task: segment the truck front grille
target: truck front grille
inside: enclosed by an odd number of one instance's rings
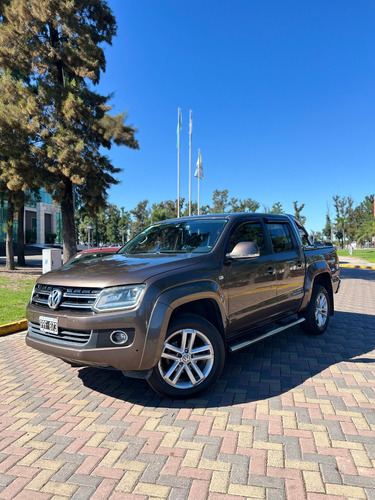
[[[59,305],[59,309],[71,310],[90,311],[98,296],[101,290],[99,289],[87,288],[65,287],[49,285],[36,284],[32,299],[32,303],[41,307],[48,308],[49,310],[48,301],[49,294],[55,289],[61,290],[63,295],[61,303]]]
[[[78,331],[64,330],[59,328],[58,335],[54,334],[45,332],[40,330],[40,325],[36,323],[28,322],[28,332],[31,337],[42,340],[48,340],[58,344],[63,344],[81,346],[85,344],[90,340],[91,332],[90,330],[82,331]]]

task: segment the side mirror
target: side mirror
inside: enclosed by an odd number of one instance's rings
[[[231,253],[226,254],[226,257],[233,260],[256,258],[260,256],[259,246],[254,242],[239,242],[233,249]]]

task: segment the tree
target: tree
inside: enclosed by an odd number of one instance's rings
[[[285,213],[282,207],[282,206],[281,202],[277,202],[273,204],[272,208],[269,213]]]
[[[119,233],[120,232],[122,244],[124,245],[127,240],[128,240],[129,232],[131,224],[131,217],[130,212],[126,211],[124,207],[121,207],[120,210]]]
[[[138,204],[134,209],[129,212],[135,219],[132,224],[130,229],[131,233],[131,237],[135,236],[150,224],[150,217],[151,213],[148,207],[148,200],[144,200],[138,203]]]
[[[217,190],[216,189],[213,193],[212,199],[213,205],[211,211],[211,213],[226,213],[229,205],[228,202],[228,190],[226,189],[221,191]]]
[[[0,25],[0,68],[19,74],[33,82],[39,99],[43,104],[43,113],[38,125],[40,129],[39,142],[33,149],[39,160],[39,166],[44,169],[45,188],[61,206],[63,229],[63,241],[64,261],[76,253],[73,196],[74,186],[82,203],[91,215],[95,215],[99,208],[105,207],[107,189],[117,182],[113,176],[119,171],[102,152],[101,148],[111,149],[112,143],[138,149],[138,143],[134,137],[134,128],[125,125],[126,114],[113,116],[109,113],[112,107],[107,104],[110,96],[103,96],[93,91],[88,82],[94,85],[99,83],[101,72],[105,71],[104,43],[110,44],[116,32],[116,21],[105,0],[77,1],[53,0],[8,0],[1,8],[4,16]]]
[[[168,201],[161,202],[157,204],[153,204],[152,206],[150,218],[152,223],[159,222],[163,220],[169,219],[177,217],[176,206],[178,201],[166,200]],[[182,213],[182,209],[184,201],[184,198],[180,198],[180,213]],[[188,206],[187,209],[188,211]]]
[[[329,211],[328,211],[326,215],[326,223],[324,229],[323,227],[322,233],[323,235],[326,240],[331,241],[333,240],[332,235],[333,230],[330,216]]]
[[[251,198],[248,198],[244,200],[233,198],[231,198],[230,203],[231,208],[230,212],[255,212],[259,209],[260,205],[259,203]]]
[[[298,201],[294,201],[293,204],[294,209],[294,213],[295,217],[297,217],[303,225],[306,223],[306,217],[302,216],[301,213],[305,205],[306,204],[303,204],[298,207]]]
[[[366,196],[364,201],[354,210],[353,215],[357,222],[357,225],[355,229],[355,237],[358,243],[363,244],[367,242],[371,242],[375,234],[374,202],[374,195],[369,195],[371,196]]]
[[[347,235],[346,233],[352,221],[353,210],[353,206],[354,200],[350,197],[341,197],[337,195],[333,197],[334,205],[336,212],[336,229],[337,227],[336,235],[341,241],[341,246],[344,247]],[[349,230],[349,236],[351,242],[353,239],[353,231]]]
[[[37,167],[37,161],[32,149],[34,144],[37,140],[38,123],[36,118],[39,113],[38,102],[34,92],[30,86],[25,85],[23,81],[12,76],[9,71],[0,71],[0,180],[2,184],[1,189],[8,202],[7,238],[6,251],[6,267],[10,270],[14,269],[13,238],[13,225],[14,211],[18,209],[18,265],[24,265],[23,216],[26,189],[31,189],[41,181],[41,176]]]

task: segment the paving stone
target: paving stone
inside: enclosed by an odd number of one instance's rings
[[[265,500],[288,500],[293,499],[322,500],[331,496],[375,499],[375,481],[371,460],[375,460],[374,430],[375,422],[375,272],[344,269],[342,288],[335,298],[336,312],[325,335],[316,337],[306,335],[297,327],[229,356],[218,384],[205,395],[190,401],[172,401],[154,394],[145,381],[125,379],[118,373],[91,368],[73,369],[61,361],[28,348],[22,333],[0,338],[0,366],[2,377],[0,392],[0,498],[50,500],[65,490],[73,500],[132,499],[160,498],[175,500],[198,499],[225,500],[259,497]],[[318,491],[323,483],[329,488],[324,494]]]

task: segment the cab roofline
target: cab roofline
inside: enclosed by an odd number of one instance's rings
[[[296,218],[292,215],[283,213],[269,213],[247,212],[235,212],[231,213],[209,214],[200,215],[188,216],[177,218],[167,219],[162,221],[156,222],[151,225],[161,224],[171,222],[179,222],[195,220],[201,220],[208,219],[206,220],[219,219],[224,219],[231,220],[244,217],[245,216],[250,217],[252,216],[257,217],[274,219],[278,219],[282,218],[287,220],[291,218]]]

